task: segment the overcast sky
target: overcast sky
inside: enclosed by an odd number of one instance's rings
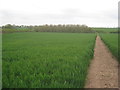
[[[118,25],[118,1],[120,0],[0,0],[0,25],[10,24],[23,25],[34,25],[53,24],[85,24],[91,27],[117,27]]]

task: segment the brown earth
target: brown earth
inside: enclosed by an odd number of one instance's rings
[[[92,61],[91,62],[90,67],[88,72],[88,76],[87,76],[85,88],[118,88],[118,64],[117,60],[113,57],[111,53],[102,41],[99,36],[97,36],[96,41],[96,43],[94,51],[94,57]]]

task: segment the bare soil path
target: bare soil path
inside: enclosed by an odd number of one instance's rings
[[[85,88],[118,88],[118,64],[117,60],[113,57],[111,53],[102,41],[100,37],[98,36],[97,35],[96,42],[96,43],[94,51],[94,57],[92,61],[91,62],[90,67],[89,69],[87,78]]]

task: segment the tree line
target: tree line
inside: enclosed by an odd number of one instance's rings
[[[71,24],[65,25],[58,24],[60,25],[46,25],[48,24],[44,25],[32,26],[28,26],[22,25],[20,26],[8,24],[3,26],[2,27],[2,31],[3,33],[8,32],[63,32],[78,33],[94,33],[95,31],[91,29],[93,28],[91,28],[86,25],[75,25]]]

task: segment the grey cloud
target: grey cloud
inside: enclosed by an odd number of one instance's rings
[[[54,13],[56,12],[52,13],[27,13],[29,12],[24,13],[20,11],[21,12],[17,11],[12,11],[4,10],[0,11],[0,12],[2,19],[2,24],[8,24],[6,23],[17,24],[22,24],[33,25],[38,24],[36,25],[43,24],[64,24],[68,23],[77,24],[86,24],[91,25],[92,22],[93,26],[95,25],[99,25],[99,24],[104,26],[107,25],[109,24],[107,23],[111,23],[110,25],[114,24],[115,26],[117,19],[117,15],[115,10],[111,10],[98,12],[94,12],[94,14],[91,10],[91,12],[83,11],[83,9],[71,8],[67,8],[69,9],[65,9],[61,11],[59,12],[61,13]]]

